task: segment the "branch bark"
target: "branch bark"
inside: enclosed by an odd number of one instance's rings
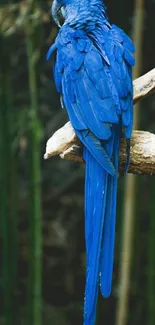
[[[140,174],[155,174],[155,135],[151,133],[142,131],[133,131],[131,139],[131,149],[130,160],[129,173]],[[47,159],[53,156],[58,155],[64,159],[69,159],[80,163],[84,163],[82,156],[82,147],[78,139],[70,122],[67,122],[64,126],[54,133],[52,137],[47,141],[46,148],[46,152],[43,158]],[[133,82],[134,90],[134,103],[144,98],[155,91],[155,68],[143,76],[137,79]],[[126,141],[123,137],[121,140],[120,155],[120,171],[124,171],[126,160]]]
[[[144,75],[138,78],[133,81],[134,95],[133,100],[135,105],[138,101],[143,99],[149,95],[150,95],[155,92],[155,69],[153,69]]]

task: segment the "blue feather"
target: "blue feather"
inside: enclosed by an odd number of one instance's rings
[[[79,132],[79,130],[74,130],[81,141],[89,151],[96,160],[101,167],[109,173],[109,174],[114,176],[115,174],[115,170],[113,165],[109,158],[108,154],[106,152],[103,147],[101,143],[91,132],[87,130]]]
[[[46,59],[49,60],[51,56],[56,49],[57,47],[56,43],[55,43],[51,45],[46,55]]]
[[[128,49],[127,47],[124,52],[124,57],[127,62],[130,66],[134,66],[135,62],[135,60],[133,56],[129,50]]]

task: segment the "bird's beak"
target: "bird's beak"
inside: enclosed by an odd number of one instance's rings
[[[58,27],[61,27],[59,20],[59,19],[61,15],[61,9],[62,5],[56,0],[54,0],[52,6],[52,16],[54,20]]]

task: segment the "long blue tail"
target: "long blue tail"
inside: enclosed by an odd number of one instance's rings
[[[84,152],[84,158],[86,162],[85,194],[85,227],[86,249],[86,284],[85,293],[84,316],[84,325],[94,325],[96,314],[96,308],[99,286],[103,296],[108,297],[111,290],[112,274],[113,266],[114,248],[115,228],[116,206],[117,182],[117,172],[116,176],[112,176],[106,171],[99,164],[89,151],[85,147]],[[114,133],[113,138],[106,144],[105,149],[113,162],[116,171],[118,171],[118,163],[119,149],[120,135],[118,131]]]
[[[100,264],[99,270],[100,278],[100,291],[104,297],[109,297],[110,293],[111,293],[112,279],[113,268],[114,254],[115,230],[116,220],[116,202],[117,198],[118,168],[119,155],[120,139],[120,134],[119,129],[115,132],[114,141],[114,145],[113,150],[112,159],[115,169],[117,172],[115,176],[108,175],[107,195],[106,200],[105,219],[104,223],[101,249]]]

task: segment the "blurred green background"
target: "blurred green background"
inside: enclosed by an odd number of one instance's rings
[[[84,167],[69,161],[64,161],[57,157],[44,161],[43,156],[47,139],[68,120],[66,112],[60,108],[59,99],[52,78],[52,71],[51,62],[46,62],[45,55],[57,32],[57,27],[53,24],[50,14],[51,1],[45,0],[10,1],[1,0],[0,7],[0,325],[72,325],[82,325],[83,301],[85,277],[84,206]],[[135,325],[144,324],[155,325],[155,186],[154,177],[130,175],[125,182],[125,176],[120,176],[119,181],[118,206],[115,258],[113,281],[113,289],[110,299],[104,300],[100,296],[97,319],[97,324]],[[137,64],[134,71],[134,78],[151,70],[155,65],[155,0],[116,0],[106,0],[111,22],[115,23],[125,30],[134,40],[137,50]],[[140,103],[140,107],[135,107],[136,117],[136,128],[150,131],[155,133],[155,97],[151,96]]]

